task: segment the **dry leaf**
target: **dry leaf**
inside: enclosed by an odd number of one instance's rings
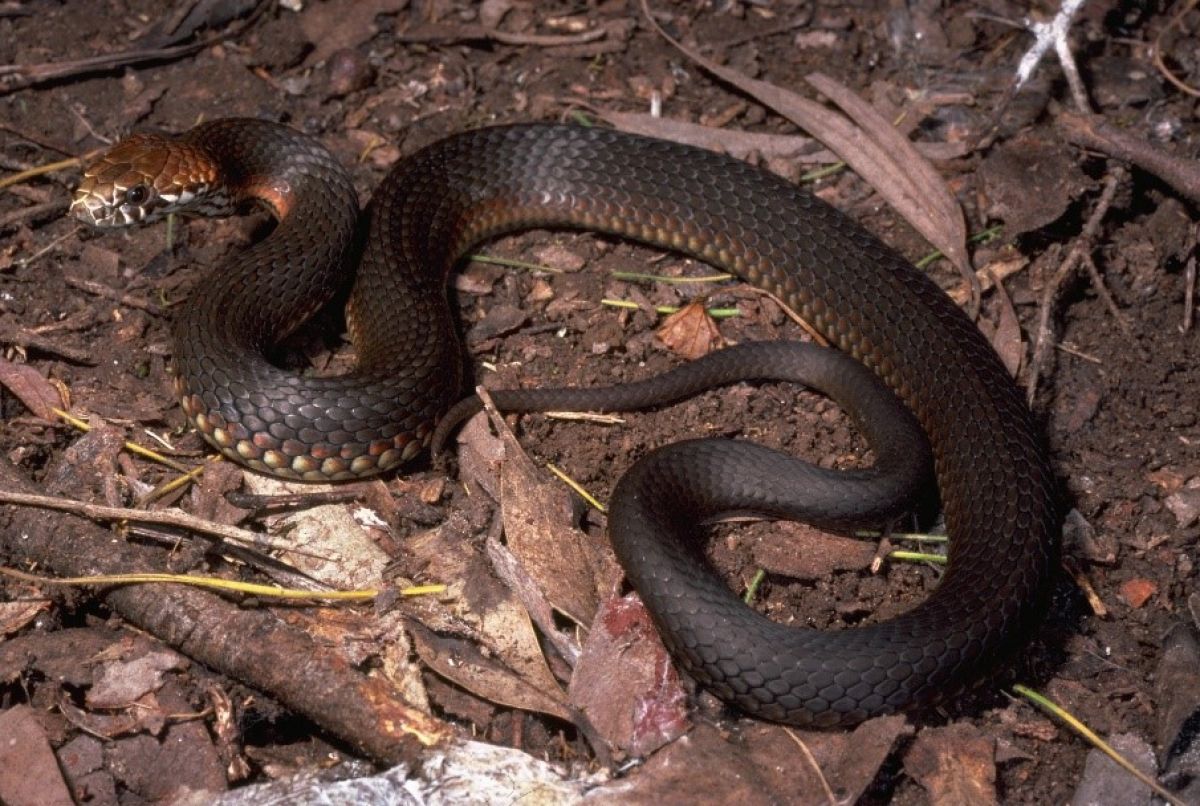
[[[669,118],[657,117],[647,113],[623,112],[603,110],[601,116],[619,130],[641,135],[661,138],[726,154],[744,160],[756,157],[767,163],[779,161],[803,164],[830,164],[841,159],[831,151],[822,147],[812,138],[799,135],[788,135],[720,128]],[[929,159],[946,160],[961,158],[967,151],[963,143],[915,142],[914,147]]]
[[[993,280],[1000,308],[999,317],[995,332],[992,337],[992,345],[1000,357],[1010,375],[1015,378],[1019,373],[1025,354],[1025,345],[1023,341],[1021,328],[1011,300],[1001,282]]]
[[[52,602],[48,599],[23,598],[17,601],[7,602],[0,602],[0,638],[19,632],[42,613],[49,610]]]
[[[403,10],[408,4],[408,0],[329,0],[325,2],[312,3],[299,15],[299,24],[306,38],[316,46],[305,62],[308,66],[321,63],[338,50],[357,47],[374,37],[378,32],[374,20],[380,14],[393,14]]]
[[[860,129],[873,148],[868,151],[878,159],[864,160],[848,151],[844,153],[841,145],[821,140],[844,159],[896,209],[907,221],[956,266],[969,285],[976,287],[976,280],[969,264],[966,242],[967,230],[961,206],[940,175],[919,153],[912,143],[873,107],[850,89],[820,72],[806,76],[808,82],[841,108]],[[862,144],[862,138],[856,137],[845,144],[851,149]]]
[[[640,770],[588,797],[601,803],[794,803],[799,804],[856,803],[871,784],[898,739],[911,731],[902,715],[870,719],[851,732],[800,731],[762,723],[748,723],[734,737],[706,724],[699,724],[690,733],[652,756]]]
[[[542,692],[558,691],[559,685],[546,662],[540,640],[521,601],[497,577],[476,543],[465,539],[470,529],[461,516],[452,516],[445,524],[415,537],[408,546],[415,558],[428,562],[427,572],[430,578],[445,582],[462,594],[448,602],[429,600],[417,604],[423,626],[465,633],[464,624],[477,630],[472,637],[485,646],[488,652],[534,688]]]
[[[185,669],[190,662],[182,656],[170,650],[161,649],[149,651],[130,660],[113,661],[103,664],[96,674],[95,680],[85,697],[88,707],[95,709],[111,709],[128,707],[144,695],[157,690],[163,684],[164,672]]]
[[[447,679],[488,701],[509,707],[549,714],[568,722],[573,718],[558,687],[542,688],[495,660],[484,656],[475,645],[462,639],[441,637],[413,620],[409,626],[416,652],[427,666]]]
[[[523,452],[518,457],[511,451],[515,438],[509,445],[501,472],[501,502],[505,536],[510,549],[529,575],[537,582],[554,608],[581,625],[590,624],[598,606],[597,572],[600,562],[592,541],[571,524],[571,494],[559,482],[541,480],[537,469]]]
[[[800,162],[829,164],[839,159],[833,153],[820,147],[812,138],[796,135],[784,135],[717,128],[641,113],[602,111],[603,118],[619,130],[641,135],[661,138],[726,154],[743,160],[755,155],[765,160],[782,159]]]
[[[666,34],[649,13],[645,0],[641,0],[643,12],[658,33],[690,59],[715,76],[745,92],[794,122],[837,154],[868,182],[919,232],[953,262],[973,289],[972,300],[978,300],[978,284],[967,260],[965,220],[957,201],[938,174],[917,151],[909,140],[901,135],[868,104],[844,86],[819,73],[807,76],[809,83],[836,103],[858,122],[858,126],[842,115],[798,94],[715,63],[686,48]]]
[[[501,483],[500,501],[505,535],[509,549],[522,566],[522,570],[535,582],[553,607],[577,623],[585,626],[591,623],[599,602],[599,580],[602,562],[592,541],[573,525],[571,495],[558,481],[547,481],[529,458],[502,418],[497,414],[485,394],[485,406],[504,448],[504,458],[500,469]]]
[[[775,524],[771,534],[757,541],[752,548],[754,563],[768,572],[804,580],[824,579],[835,571],[867,569],[876,555],[876,547],[869,542],[833,535],[806,524],[788,521],[781,521]]]
[[[55,422],[56,418],[53,412],[53,408],[66,408],[56,388],[34,368],[25,364],[16,364],[0,357],[0,383],[7,388],[36,416],[46,421]]]
[[[997,803],[995,787],[995,741],[967,723],[956,723],[940,728],[928,728],[922,731],[904,757],[904,770],[928,791],[930,802],[952,806],[984,806]]]
[[[0,802],[15,804],[45,804],[49,806],[69,806],[73,801],[43,727],[31,706],[20,704],[0,713],[0,735],[6,738],[0,745]]]
[[[603,603],[589,632],[569,687],[569,698],[572,705],[587,716],[592,727],[613,748],[635,757],[645,756],[681,735],[689,726],[687,715],[687,698],[671,660],[640,599],[633,595],[609,598]]]
[[[268,517],[267,523],[274,534],[287,534],[289,543],[296,551],[282,555],[281,559],[308,575],[332,585],[351,588],[373,588],[378,586],[390,559],[367,530],[353,517],[350,506],[338,503],[312,507],[302,511]],[[334,490],[334,486],[284,481],[256,473],[245,473],[247,491],[255,495],[270,496],[289,494],[303,494]]]
[[[691,302],[667,318],[657,331],[657,336],[667,347],[677,354],[689,360],[694,360],[710,353],[723,345],[723,340],[716,325],[701,302]]]

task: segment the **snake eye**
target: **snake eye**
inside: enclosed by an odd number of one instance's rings
[[[139,205],[146,201],[149,197],[149,189],[144,185],[137,185],[128,189],[124,195],[124,204]]]

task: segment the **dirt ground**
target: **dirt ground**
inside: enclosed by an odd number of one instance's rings
[[[1052,18],[1057,3],[757,1],[651,2],[663,31],[722,66],[814,99],[806,77],[819,70],[871,102],[913,140],[947,146],[932,162],[966,215],[973,267],[1011,275],[981,299],[980,325],[1028,384],[1043,309],[1049,323],[1032,408],[1046,435],[1067,515],[1063,568],[1044,622],[1023,652],[972,692],[869,733],[882,749],[853,773],[847,756],[872,756],[815,733],[813,755],[840,784],[824,801],[1064,803],[1099,790],[1102,802],[1149,802],[1147,790],[1104,768],[1078,736],[1012,692],[1022,684],[1053,698],[1185,799],[1200,794],[1197,551],[1200,538],[1200,330],[1185,312],[1196,282],[1196,204],[1170,176],[1067,143],[1062,121],[1072,97],[1053,51],[1014,96],[1015,67],[1034,40],[1022,20]],[[318,137],[349,169],[364,201],[395,160],[446,135],[485,124],[562,119],[605,125],[606,113],[643,113],[660,102],[663,118],[772,135],[804,134],[777,112],[705,70],[652,29],[634,0],[540,3],[388,0],[254,4],[34,0],[0,4],[0,65],[31,66],[135,50],[163,49],[154,59],[25,81],[26,73],[0,73],[0,169],[5,176],[97,150],[135,129],[183,131],[203,119],[241,115],[285,122]],[[657,649],[584,647],[579,667],[554,648],[583,641],[587,631],[561,616],[497,628],[487,614],[516,610],[489,533],[500,518],[468,454],[488,451],[468,440],[457,461],[350,488],[358,503],[330,507],[367,533],[374,570],[335,573],[338,586],[374,587],[385,579],[453,584],[439,603],[389,602],[320,616],[282,607],[277,618],[340,650],[363,680],[386,680],[429,714],[429,730],[519,749],[571,773],[611,779],[605,796],[630,802],[759,799],[808,803],[811,763],[782,729],[753,722],[673,678]],[[186,423],[171,391],[169,313],[202,276],[271,228],[264,215],[97,234],[64,215],[80,170],[77,163],[0,188],[1,488],[129,507],[178,472],[120,449],[123,439],[160,449],[190,469],[210,453]],[[139,593],[54,588],[0,578],[0,714],[22,747],[22,771],[48,758],[78,803],[143,802],[260,783],[354,758],[412,762],[432,752],[409,743],[394,756],[246,673],[178,636]],[[724,342],[805,337],[775,302],[739,283],[643,283],[612,272],[695,277],[712,269],[679,257],[588,234],[537,231],[492,242],[486,254],[545,267],[542,271],[469,260],[453,284],[476,380],[488,386],[593,385],[643,377],[684,360],[664,343],[657,306],[701,303],[737,314],[713,320]],[[515,422],[521,445],[605,501],[621,473],[650,447],[700,435],[744,437],[832,466],[858,465],[866,447],[833,404],[785,385],[733,386],[610,425],[528,416]],[[1189,4],[1092,0],[1075,18],[1070,39],[1094,113],[1163,153],[1194,160],[1200,148],[1200,99],[1173,83],[1153,61],[1155,40],[1171,76],[1200,87],[1199,10],[1171,19]],[[870,561],[892,547],[857,541],[866,551],[797,580],[795,540],[838,540],[761,522],[718,528],[710,559],[739,591],[763,568],[754,606],[780,621],[832,629],[885,619],[925,597],[941,575],[936,562]],[[101,560],[135,545],[140,569],[259,579],[241,555],[213,551],[166,528],[112,526],[9,504],[0,516],[3,565],[58,576],[113,569]],[[807,186],[916,262],[933,248],[853,170],[820,171],[821,158],[754,145],[749,157]],[[269,492],[250,473],[210,464],[201,487],[169,493],[150,504],[286,538],[298,525],[223,492]],[[657,668],[653,742],[578,691],[590,651],[635,675],[606,683],[619,699]],[[587,606],[610,626],[624,618],[600,513],[576,506],[583,549],[599,563]],[[334,315],[291,345],[289,361],[334,369],[350,354]],[[29,400],[39,396],[100,426],[90,434],[38,417]],[[963,290],[960,273],[944,258],[926,269],[947,291]],[[42,555],[28,543],[40,534],[91,535]],[[1091,258],[1100,286],[1084,263],[1056,278],[1074,248]],[[106,672],[146,686],[122,696]],[[263,599],[228,610],[271,614]],[[53,802],[48,788],[25,802]]]

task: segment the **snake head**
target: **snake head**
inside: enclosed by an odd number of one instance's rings
[[[218,182],[214,160],[199,147],[177,138],[154,134],[135,134],[121,141],[86,167],[70,208],[71,215],[95,227],[109,228],[156,221],[172,213],[201,213],[211,215],[227,215],[233,212],[234,203],[223,185]]]

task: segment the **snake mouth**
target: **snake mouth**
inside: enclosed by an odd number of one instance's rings
[[[81,186],[75,192],[75,196],[70,205],[69,214],[78,220],[97,228],[111,228],[130,225],[142,220],[142,216],[134,216],[111,200],[107,200],[92,190]]]

